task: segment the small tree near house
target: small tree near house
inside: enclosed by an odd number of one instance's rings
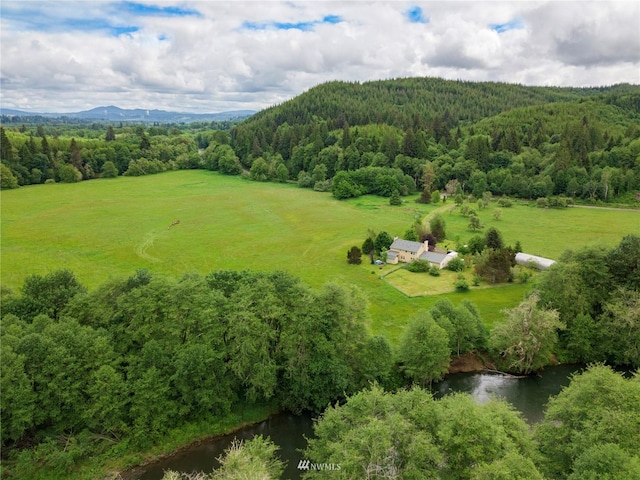
[[[374,241],[374,246],[375,250],[379,255],[383,251],[388,249],[393,242],[393,238],[386,232],[382,230],[376,237]]]
[[[511,277],[511,269],[515,263],[515,254],[510,248],[504,248],[500,249],[486,249],[480,254],[475,257],[475,273],[490,284],[500,283],[509,281]]]
[[[370,259],[370,261],[373,265],[374,260],[373,255],[374,257],[374,243],[371,237],[367,237],[363,243],[362,248],[362,252],[365,254],[369,255]]]
[[[445,223],[443,219],[440,215],[436,215],[435,217],[430,220],[430,228],[431,232],[436,239],[441,242],[441,241],[445,240],[446,236],[445,227]]]
[[[413,241],[418,241],[418,238],[414,227],[410,227],[404,234],[402,238],[406,240]]]
[[[347,256],[347,260],[349,264],[357,265],[361,264],[362,251],[356,246],[354,246],[348,251]]]
[[[426,241],[428,242],[428,248],[429,252],[434,250],[436,245],[437,245],[437,240],[433,234],[431,233],[426,233],[420,237],[420,240],[423,244],[425,240]]]
[[[501,234],[498,230],[493,227],[490,227],[485,234],[484,242],[487,248],[496,249],[500,249],[504,248],[504,242]]]
[[[520,241],[516,241],[514,249],[514,253],[520,253],[522,252],[522,248],[521,243]]]
[[[459,257],[455,257],[447,264],[446,269],[452,271],[456,272],[460,272],[464,271],[465,267],[465,265],[464,260],[463,260]]]

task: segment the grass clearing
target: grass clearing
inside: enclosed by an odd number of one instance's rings
[[[624,235],[633,234],[640,235],[640,210],[617,210],[602,208],[569,207],[564,209],[548,209],[533,207],[523,202],[515,202],[511,208],[500,208],[496,202],[491,202],[488,208],[479,210],[476,203],[467,204],[476,211],[484,229],[474,232],[468,228],[469,219],[459,214],[459,208],[441,214],[446,223],[447,237],[465,244],[473,235],[483,235],[488,228],[494,227],[500,231],[507,245],[515,245],[515,241],[520,241],[524,252],[557,260],[565,250],[594,245],[612,247],[618,244]],[[499,220],[492,218],[496,207],[503,211]]]
[[[399,270],[385,280],[379,277],[393,266],[370,266],[365,256],[361,266],[347,265],[346,254],[351,245],[361,246],[369,228],[401,237],[416,219],[421,219],[443,205],[424,205],[408,200],[401,206],[390,206],[386,198],[368,196],[342,201],[335,200],[330,194],[301,189],[292,184],[259,183],[200,170],[170,172],[151,176],[93,180],[74,184],[37,185],[2,192],[1,238],[2,260],[0,278],[4,287],[18,289],[29,274],[45,274],[61,268],[70,268],[82,283],[92,289],[111,277],[130,276],[139,268],[177,277],[187,272],[207,273],[217,269],[286,270],[316,288],[331,280],[356,284],[366,292],[370,300],[371,332],[387,335],[392,342],[398,339],[409,317],[419,310],[431,307],[438,298],[450,298],[455,303],[467,298],[477,304],[488,325],[501,317],[500,309],[513,307],[521,300],[529,286],[520,284],[489,288],[472,288],[467,294],[454,292],[411,298],[390,285],[396,277],[409,289],[420,290],[420,285],[413,286],[413,273]],[[492,221],[492,207],[479,211],[482,221],[501,230],[508,244],[520,240],[526,252],[556,258],[565,248],[577,248],[588,244],[615,245],[626,233],[640,233],[640,212],[585,209],[545,210],[517,205],[503,209],[502,220]],[[444,213],[449,237],[465,240],[475,234],[466,229],[468,220],[456,213]],[[444,272],[441,277],[434,277],[433,293],[452,290],[453,281]]]
[[[401,267],[384,277],[389,283],[409,297],[413,297],[427,295],[437,295],[451,292],[455,289],[453,285],[458,279],[459,272],[454,272],[444,269],[440,271],[440,276],[436,277],[424,272],[422,273],[414,273]],[[470,270],[466,270],[463,274],[467,282],[471,285],[473,275]]]

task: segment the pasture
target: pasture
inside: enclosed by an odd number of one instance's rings
[[[624,235],[631,234],[640,235],[640,210],[628,210],[605,208],[575,206],[562,209],[547,209],[530,206],[526,201],[514,201],[511,208],[499,208],[496,202],[491,202],[488,208],[481,209],[474,203],[466,204],[476,211],[484,229],[475,232],[469,229],[469,218],[461,215],[451,200],[441,208],[442,217],[446,223],[446,231],[448,239],[454,240],[451,244],[452,249],[456,242],[466,243],[473,235],[483,235],[487,228],[494,227],[502,233],[505,244],[514,246],[516,241],[520,241],[524,252],[557,260],[566,249],[578,249],[585,246],[601,246],[612,247],[618,244]],[[497,207],[501,210],[500,220],[495,220],[493,215]]]
[[[72,184],[37,185],[2,192],[2,284],[15,289],[31,273],[43,274],[59,268],[69,268],[89,287],[97,286],[110,276],[130,276],[137,268],[146,268],[153,272],[179,276],[186,272],[206,273],[219,269],[285,270],[303,278],[305,282],[317,287],[332,279],[354,282],[362,275],[358,268],[347,265],[346,252],[353,245],[361,245],[369,229],[402,232],[410,226],[415,215],[425,215],[429,209],[420,206],[396,207],[380,204],[365,207],[334,200],[329,193],[318,193],[289,184],[258,183],[205,171],[178,171],[150,176],[95,180]]]
[[[500,309],[517,305],[529,287],[525,285],[510,285],[494,288],[472,289],[466,294],[450,293],[409,298],[379,276],[383,272],[364,258],[361,266],[351,266],[346,263],[346,251],[353,245],[360,246],[370,229],[400,236],[414,223],[443,205],[418,205],[409,199],[401,206],[389,206],[387,199],[368,196],[339,202],[329,194],[299,188],[292,184],[259,183],[202,170],[169,172],[150,176],[92,180],[73,184],[36,185],[2,192],[1,244],[2,256],[1,280],[3,287],[18,289],[29,274],[45,274],[60,268],[70,268],[83,284],[91,289],[111,277],[129,276],[140,268],[177,277],[187,272],[207,273],[217,269],[286,270],[314,287],[333,281],[357,284],[368,294],[372,319],[371,332],[387,334],[392,341],[396,341],[408,319],[417,310],[430,307],[438,298],[447,297],[456,303],[464,298],[475,301],[489,326],[500,316]],[[555,258],[566,248],[593,244],[614,245],[627,233],[640,233],[640,212],[574,209],[541,211],[524,205],[503,210],[501,221],[490,220],[492,208],[480,211],[482,221],[500,228],[508,243],[520,239],[525,251]],[[465,228],[467,220],[456,213],[444,213],[448,237],[463,240],[474,234]]]

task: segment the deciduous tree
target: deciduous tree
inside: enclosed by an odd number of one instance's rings
[[[502,367],[518,373],[529,374],[549,364],[558,340],[558,330],[564,329],[565,325],[560,321],[558,312],[554,310],[547,310],[539,305],[539,298],[538,294],[533,294],[517,307],[505,311],[506,317],[505,321],[495,326],[491,333],[489,340],[489,345]]]
[[[450,360],[449,338],[446,331],[434,321],[430,314],[426,312],[422,312],[411,319],[401,340],[398,356],[401,370],[410,381],[425,385],[441,378],[448,368]]]
[[[278,447],[270,440],[259,435],[248,441],[234,441],[231,445],[219,459],[221,466],[213,472],[210,478],[214,480],[240,480],[249,479],[276,480],[281,478],[284,468],[283,462],[278,459],[276,454]]]
[[[479,254],[484,250],[485,246],[485,241],[483,237],[479,235],[474,235],[476,236],[471,237],[467,243],[469,250],[473,254]]]
[[[604,311],[600,318],[600,338],[601,346],[606,354],[616,365],[630,365],[634,367],[640,367],[640,291],[635,290],[619,288],[604,306]]]
[[[4,163],[0,163],[0,189],[13,189],[18,187],[18,181],[13,173]]]
[[[477,274],[486,281],[492,284],[504,282],[508,281],[511,277],[511,269],[515,263],[515,254],[509,248],[504,248],[498,250],[486,249],[476,256],[474,260],[474,269]]]
[[[436,301],[430,312],[435,321],[447,332],[451,353],[455,353],[459,355],[473,350],[486,348],[488,332],[476,307],[472,303],[464,299],[458,307],[454,307],[450,300],[445,299]]]
[[[30,275],[25,279],[22,290],[22,296],[4,305],[5,313],[13,313],[26,320],[30,320],[40,314],[47,315],[51,318],[58,319],[67,303],[77,294],[86,292],[86,288],[79,282],[71,270],[58,270],[44,276],[36,275]]]
[[[607,366],[591,366],[586,372],[574,376],[569,386],[562,390],[558,396],[550,400],[542,423],[536,428],[535,435],[542,457],[541,462],[544,473],[550,478],[567,478],[572,472],[577,473],[572,478],[636,478],[632,477],[610,477],[613,471],[638,471],[638,446],[640,442],[640,384],[637,378],[627,379]],[[602,476],[592,476],[599,472]]]
[[[104,178],[114,178],[118,176],[118,172],[117,168],[113,162],[112,161],[108,161],[103,164],[101,171],[101,177]]]
[[[259,181],[269,181],[269,167],[265,159],[259,156],[253,163],[250,170],[250,176],[252,180]]]
[[[607,263],[609,267],[610,274],[617,283],[636,290],[640,290],[640,237],[636,235],[627,235],[621,241],[607,256]]]
[[[346,403],[328,408],[315,425],[315,437],[309,440],[305,456],[314,462],[340,465],[339,469],[313,475],[342,480],[367,478],[408,479],[441,478],[455,480],[475,478],[476,472],[484,472],[480,479],[492,478],[489,473],[500,472],[501,476],[495,478],[513,478],[542,479],[531,460],[535,455],[527,425],[507,403],[493,400],[480,406],[468,395],[453,394],[436,401],[425,389],[416,388],[389,393],[374,385],[368,390],[361,391],[348,399]],[[530,468],[529,476],[520,475],[526,467]]]
[[[473,231],[481,230],[483,227],[477,215],[470,215],[469,217],[469,221],[468,228]]]
[[[61,182],[66,183],[74,183],[79,181],[82,179],[82,175],[80,171],[73,165],[69,164],[66,164],[61,166],[58,172],[59,177]]]
[[[567,480],[608,480],[631,479],[640,479],[640,456],[624,450],[614,443],[608,443],[604,444],[598,444],[590,447],[577,457],[572,467],[572,472],[567,478]]]
[[[2,403],[0,429],[3,443],[19,440],[34,423],[34,413],[37,397],[33,389],[32,381],[25,372],[25,356],[14,351],[13,341],[3,335],[3,345],[0,351],[0,370],[1,374],[0,387],[2,391]],[[3,328],[10,320],[7,314],[3,319]],[[15,339],[16,344],[20,340]]]

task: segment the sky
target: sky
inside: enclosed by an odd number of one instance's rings
[[[361,82],[402,77],[430,76],[455,80],[492,81],[548,86],[601,86],[627,82],[640,85],[640,4],[637,0],[585,2],[556,1],[542,2],[518,1],[292,1],[142,1],[2,0],[0,7],[0,106],[35,112],[73,112],[105,105],[199,113],[213,113],[240,109],[259,110],[286,101],[319,84],[335,80]]]

